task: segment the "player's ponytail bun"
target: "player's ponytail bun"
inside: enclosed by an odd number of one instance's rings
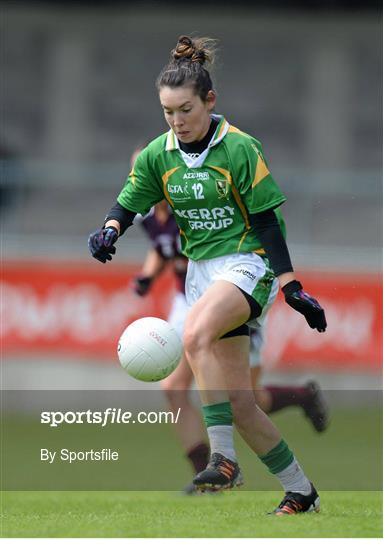
[[[193,63],[196,62],[202,65],[206,62],[213,63],[215,54],[215,40],[208,38],[195,38],[194,40],[187,36],[180,36],[177,44],[175,48],[172,52],[172,56],[175,61],[183,59],[189,60]]]
[[[175,48],[171,52],[171,56],[169,64],[164,67],[157,80],[156,85],[159,91],[164,85],[173,88],[189,85],[193,87],[202,100],[206,101],[208,92],[213,89],[212,81],[209,72],[204,66],[205,63],[213,64],[215,56],[215,50],[216,40],[204,37],[198,38],[191,38],[187,36],[180,36]]]

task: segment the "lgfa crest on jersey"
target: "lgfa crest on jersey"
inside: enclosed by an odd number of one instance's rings
[[[228,198],[229,191],[230,187],[229,182],[224,178],[218,178],[220,179],[215,179],[215,184],[219,199]]]

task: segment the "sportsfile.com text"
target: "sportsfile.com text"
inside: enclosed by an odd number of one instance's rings
[[[101,428],[109,424],[127,424],[131,423],[148,424],[174,424],[178,422],[181,411],[179,407],[176,413],[171,411],[146,411],[134,412],[123,410],[120,408],[108,408],[102,411],[93,411],[89,409],[86,411],[41,411],[41,424],[47,424],[51,427],[57,427],[62,424],[99,424]]]

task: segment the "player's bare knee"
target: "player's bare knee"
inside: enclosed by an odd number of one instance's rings
[[[167,398],[169,393],[170,394],[175,390],[175,386],[173,381],[169,378],[171,380],[165,379],[160,382],[160,384],[161,388],[164,392]]]
[[[184,346],[184,350],[187,356],[188,360],[193,359],[197,355],[211,349],[214,343],[213,335],[212,337],[207,329],[203,329],[197,324],[190,324],[185,327],[183,339]]]

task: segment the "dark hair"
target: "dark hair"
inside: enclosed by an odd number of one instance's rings
[[[209,72],[204,66],[205,62],[212,64],[214,62],[216,41],[210,38],[191,38],[187,36],[180,36],[176,46],[171,52],[170,61],[162,70],[156,81],[156,86],[158,91],[164,86],[168,86],[172,88],[188,85],[192,86],[203,101],[206,101],[208,92],[213,89],[212,81]]]

